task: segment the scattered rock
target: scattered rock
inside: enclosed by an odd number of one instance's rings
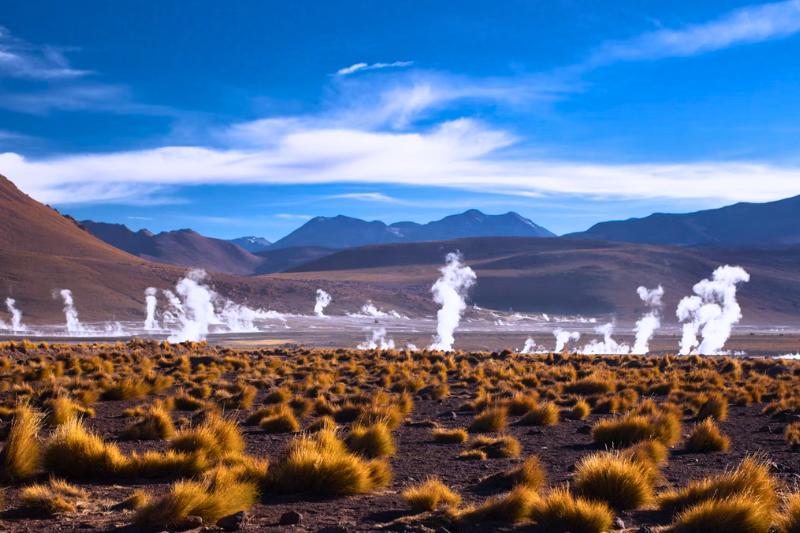
[[[301,522],[303,517],[302,514],[296,511],[292,510],[293,511],[288,511],[282,514],[279,520],[279,525],[295,525]]]
[[[614,521],[614,528],[624,530],[625,528],[625,524],[623,520],[619,517],[616,517]]]
[[[324,526],[317,531],[317,533],[348,533],[347,528],[342,526]]]
[[[191,515],[176,524],[175,525],[175,531],[183,531],[195,529],[199,528],[203,526],[203,519],[199,516]]]
[[[247,514],[244,510],[240,512],[224,517],[217,522],[217,526],[226,531],[231,532],[240,531],[243,527],[247,519]]]
[[[592,431],[592,426],[587,424],[584,424],[577,429],[577,433],[582,434],[590,434]]]

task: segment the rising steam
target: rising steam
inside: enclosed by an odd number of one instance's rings
[[[214,309],[212,301],[212,291],[202,283],[206,277],[205,271],[197,269],[191,271],[176,284],[177,297],[170,298],[173,302],[180,296],[180,306],[176,306],[177,318],[181,327],[167,339],[171,342],[196,341],[205,339],[208,333],[210,324],[216,322]]]
[[[437,314],[437,333],[432,344],[429,348],[434,350],[451,351],[454,343],[454,332],[460,321],[462,314],[466,307],[465,297],[469,289],[476,281],[476,275],[471,268],[462,264],[462,256],[458,253],[449,253],[446,257],[446,265],[440,269],[441,275],[431,288],[434,301],[441,306]]]
[[[586,354],[598,355],[602,354],[606,355],[611,354],[626,354],[630,352],[630,347],[625,344],[620,344],[612,338],[614,327],[614,323],[609,323],[595,327],[595,332],[603,336],[602,342],[594,339],[582,348],[581,353]]]
[[[153,287],[149,287],[145,290],[146,308],[146,317],[144,323],[144,329],[147,331],[151,331],[159,329],[155,314],[156,314],[157,300],[157,289]]]
[[[741,308],[736,300],[737,284],[749,281],[750,276],[742,267],[726,265],[717,268],[712,275],[712,279],[704,279],[693,286],[694,295],[685,297],[679,302],[676,312],[677,317],[683,323],[683,333],[680,345],[680,353],[684,355],[692,353],[715,355],[721,351],[730,335],[733,327],[742,317]],[[701,342],[698,338],[698,334],[703,338]]]
[[[79,335],[85,331],[85,329],[79,320],[77,311],[75,308],[72,293],[70,289],[63,289],[59,291],[64,304],[63,311],[65,315],[67,334],[74,335]]]
[[[319,317],[324,317],[324,309],[331,303],[332,299],[329,293],[328,293],[322,289],[318,288],[316,292],[316,300],[314,308],[314,313]]]
[[[532,337],[528,337],[526,340],[522,349],[520,352],[522,354],[531,354],[536,353],[537,346],[535,341]]]
[[[636,336],[632,353],[641,355],[649,353],[649,342],[655,332],[661,326],[660,313],[664,291],[663,287],[659,285],[656,289],[648,289],[643,286],[637,287],[637,292],[640,298],[650,310],[636,322],[635,329]]]
[[[22,314],[20,310],[15,307],[16,301],[8,296],[5,301],[6,306],[12,318],[11,320],[10,329],[14,332],[22,332],[27,330],[27,326],[22,323]]]
[[[568,344],[568,343],[572,341],[574,342],[580,339],[580,332],[571,332],[564,330],[560,328],[556,328],[553,332],[556,339],[556,343],[554,351],[556,353],[561,353]]]
[[[395,348],[395,344],[393,339],[387,339],[386,337],[387,333],[385,328],[379,326],[379,328],[372,330],[371,337],[364,342],[357,345],[357,349],[363,350],[378,349],[386,350]]]

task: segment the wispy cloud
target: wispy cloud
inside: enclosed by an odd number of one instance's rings
[[[4,27],[0,26],[0,76],[5,76],[24,79],[43,80],[73,79],[85,76],[91,73],[90,71],[73,68],[66,57],[64,48],[45,45],[38,45],[16,38]]]
[[[347,193],[332,195],[328,198],[339,199],[344,199],[372,202],[389,203],[400,203],[400,200],[391,196],[377,192],[363,192],[359,193]]]
[[[300,214],[280,213],[273,216],[276,218],[286,220],[302,220],[304,221],[309,220],[314,217],[310,215]]]
[[[596,49],[589,59],[583,66],[588,68],[623,61],[647,60],[688,56],[714,51],[737,45],[754,43],[791,36],[800,31],[800,0],[788,0],[786,1],[746,7],[729,12],[718,18],[702,23],[675,29],[666,28],[644,33],[629,40],[608,42]]]
[[[415,63],[412,61],[395,61],[393,62],[379,62],[370,64],[362,62],[356,63],[344,68],[339,69],[336,73],[337,76],[347,76],[362,71],[380,70],[390,68],[406,68],[411,66]]]

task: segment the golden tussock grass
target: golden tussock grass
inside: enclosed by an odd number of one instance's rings
[[[268,433],[294,433],[300,431],[300,424],[295,416],[294,412],[289,407],[285,407],[275,412],[261,418],[258,424],[261,429]]]
[[[283,493],[307,492],[325,495],[337,495],[360,494],[371,492],[388,484],[391,473],[386,464],[379,460],[369,461],[348,451],[346,445],[331,430],[321,430],[315,434],[296,437],[289,444],[285,456],[272,467],[268,475],[267,486],[272,490]]]
[[[680,421],[674,414],[666,413],[658,416],[628,415],[616,418],[600,420],[593,426],[592,433],[594,442],[603,446],[616,447],[625,447],[650,439],[658,440],[667,446],[673,446],[681,438],[681,426]]]
[[[168,410],[161,405],[154,405],[142,415],[141,419],[136,422],[121,432],[121,438],[131,440],[156,440],[172,438],[176,433],[173,421],[171,415]]]
[[[727,419],[728,415],[728,401],[726,397],[719,393],[715,393],[708,396],[706,400],[701,405],[698,412],[697,417],[699,419],[713,418],[718,421],[723,421]]]
[[[60,513],[67,513],[76,511],[78,502],[86,498],[86,492],[81,489],[62,480],[51,478],[48,482],[31,485],[22,489],[20,493],[20,502],[22,509],[33,515],[50,516]]]
[[[461,500],[460,495],[452,490],[437,477],[432,477],[422,483],[408,487],[401,492],[401,496],[411,509],[417,512],[432,511],[444,507],[455,508],[460,504]]]
[[[556,425],[559,421],[559,409],[553,402],[544,402],[537,405],[531,409],[520,418],[518,422],[520,425],[533,426],[549,426]]]
[[[183,452],[203,452],[213,459],[217,459],[226,454],[243,452],[245,445],[242,435],[235,421],[224,418],[217,414],[209,413],[203,423],[195,427],[180,431],[176,435],[171,441],[169,446],[173,450]]]
[[[462,443],[467,441],[469,437],[468,432],[462,428],[444,429],[446,428],[434,428],[432,431],[433,442],[449,444]]]
[[[676,533],[768,533],[772,524],[772,508],[759,498],[747,493],[741,493],[723,498],[714,498],[705,500],[686,509],[678,514],[671,526],[670,530]]]
[[[575,474],[572,481],[576,493],[588,499],[607,503],[612,509],[621,510],[639,509],[653,500],[653,478],[651,466],[639,462],[618,454],[606,452],[599,452],[583,458],[576,466]]]
[[[468,427],[469,433],[485,433],[502,431],[507,426],[507,411],[505,407],[491,407],[486,409],[476,416]]]
[[[572,495],[568,490],[561,488],[552,491],[532,508],[530,515],[537,525],[546,531],[568,531],[572,533],[602,533],[611,529],[614,517],[613,513],[604,503],[592,501]]]
[[[531,456],[525,460],[522,464],[514,468],[487,476],[479,482],[479,486],[509,490],[518,485],[523,485],[533,490],[538,491],[542,489],[546,485],[547,479],[547,473],[539,458],[535,456]]]
[[[168,528],[177,526],[189,516],[200,516],[204,523],[213,525],[221,518],[248,509],[257,501],[258,489],[255,483],[240,481],[234,473],[224,468],[218,468],[206,473],[199,481],[180,481],[173,484],[167,494],[141,507],[135,516],[135,521],[140,527],[159,529]]]
[[[72,479],[96,479],[116,476],[126,467],[127,459],[115,444],[104,442],[102,438],[86,429],[82,422],[77,418],[72,418],[56,428],[45,444],[43,455],[43,465],[46,471],[55,475]]]
[[[768,464],[763,459],[755,457],[748,457],[741,462],[736,469],[719,475],[689,482],[685,488],[668,491],[658,496],[660,509],[671,512],[680,512],[692,506],[708,500],[717,499],[723,499],[744,494],[753,500],[759,500],[767,509],[774,510],[777,506],[778,497],[776,491],[777,482],[770,473]]]
[[[346,439],[347,446],[354,452],[369,458],[389,457],[396,453],[396,448],[390,428],[385,422],[377,422],[369,426],[354,425]]]
[[[16,481],[31,478],[39,471],[41,464],[41,445],[39,441],[39,434],[42,425],[43,415],[25,402],[21,402],[14,412],[14,416],[6,442],[0,454],[0,477],[7,481]]]
[[[514,458],[519,456],[521,452],[521,446],[518,440],[514,437],[510,435],[503,435],[496,437],[481,435],[470,441],[468,445],[470,450],[480,450],[489,458]]]
[[[694,426],[686,442],[685,446],[687,451],[700,453],[715,452],[722,452],[727,451],[730,445],[730,441],[728,437],[724,435],[712,418],[707,418]]]
[[[800,493],[794,492],[785,497],[785,499],[782,510],[777,520],[777,528],[780,533],[800,533]]]
[[[784,438],[787,444],[794,448],[800,447],[800,422],[792,422],[785,427],[784,434]]]
[[[541,502],[541,498],[536,491],[524,486],[518,486],[508,493],[503,495],[491,497],[478,506],[464,510],[459,516],[463,520],[469,522],[490,522],[513,523],[521,522],[529,518],[534,508]]]

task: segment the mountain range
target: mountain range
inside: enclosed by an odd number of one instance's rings
[[[480,280],[470,295],[470,302],[491,309],[616,317],[620,321],[634,321],[643,311],[635,287],[663,285],[666,291],[664,321],[673,323],[676,300],[691,293],[691,286],[721,264],[741,264],[753,277],[739,292],[747,324],[800,325],[800,244],[794,244],[797,226],[787,223],[798,216],[791,199],[767,204],[738,204],[722,210],[724,216],[743,208],[746,238],[733,245],[725,243],[734,237],[708,221],[721,216],[718,210],[669,217],[648,234],[662,238],[677,225],[703,229],[704,235],[722,235],[715,238],[681,240],[686,246],[608,241],[575,236],[555,238],[496,236],[373,244],[346,248],[342,238],[326,245],[274,246],[254,254],[233,243],[204,237],[190,230],[154,234],[145,230],[134,232],[120,225],[80,223],[28,197],[0,175],[0,297],[15,297],[29,324],[64,321],[57,290],[72,289],[82,320],[142,319],[145,287],[171,288],[190,266],[208,265],[215,290],[235,301],[286,312],[311,312],[316,288],[323,288],[333,296],[330,313],[352,312],[371,299],[376,306],[412,315],[432,315],[436,309],[429,292],[446,253],[459,249]],[[442,219],[459,230],[477,221],[469,231],[481,231],[493,217],[472,211]],[[208,259],[224,264],[231,259],[217,254],[240,258],[226,268],[242,268],[248,275],[225,273]],[[432,236],[438,224],[409,225],[403,240],[426,226]],[[511,229],[526,223],[513,216],[499,215],[500,219],[511,219]],[[90,229],[119,245],[115,247],[94,236]],[[633,239],[637,232],[610,237]],[[365,223],[378,229],[399,226]],[[331,226],[319,221],[309,228]],[[179,266],[168,264],[167,260],[184,262]],[[622,224],[642,224],[634,220]]]
[[[776,245],[800,243],[800,195],[791,198],[765,203],[739,203],[720,208],[683,214],[656,213],[643,218],[633,218],[622,221],[612,221],[596,224],[586,231],[568,235],[574,237],[639,243],[685,245]]]

